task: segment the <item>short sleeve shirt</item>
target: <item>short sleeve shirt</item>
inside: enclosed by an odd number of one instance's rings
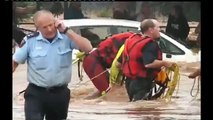
[[[51,43],[46,39],[42,36],[40,32],[37,32],[33,34],[26,36],[22,42],[25,43],[22,47],[17,50],[13,56],[13,60],[18,63],[21,64],[25,63],[26,60],[28,65],[27,68],[27,79],[29,82],[41,87],[47,87],[58,86],[62,85],[67,84],[71,81],[71,77],[72,57],[72,53],[73,49],[78,49],[78,46],[64,34],[60,34],[58,30],[56,36]]]

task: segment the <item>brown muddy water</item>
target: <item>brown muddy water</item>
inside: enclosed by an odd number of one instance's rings
[[[201,115],[201,111],[200,86],[197,97],[191,97],[190,93],[194,80],[192,79],[188,79],[187,76],[191,70],[192,71],[199,66],[200,63],[179,63],[181,72],[181,79],[179,83],[179,87],[178,91],[175,91],[172,98],[170,102],[163,100],[144,101],[140,101],[132,103],[128,102],[128,98],[124,87],[119,87],[121,86],[114,87],[108,95],[101,98],[90,100],[86,100],[83,98],[92,93],[95,89],[92,84],[84,73],[83,81],[79,83],[79,80],[77,76],[77,67],[75,64],[73,67],[73,74],[71,83],[68,85],[71,90],[71,97],[68,116],[66,120],[200,120]],[[13,74],[13,120],[24,120],[24,103],[23,94],[19,95],[17,94],[27,86],[26,77],[26,64],[19,66]],[[193,93],[196,94],[197,90],[197,81]]]

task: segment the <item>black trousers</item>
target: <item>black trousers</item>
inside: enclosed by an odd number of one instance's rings
[[[130,102],[133,101],[141,100],[145,100],[148,99],[148,96],[151,91],[152,87],[153,87],[153,83],[151,79],[146,79],[142,78],[134,79],[135,80],[128,78],[126,78],[125,83],[125,88],[126,86],[127,93],[129,97]]]
[[[52,88],[48,89],[36,86],[32,84],[29,84],[24,94],[25,102],[25,116],[26,120],[43,120],[45,116],[46,120],[65,120],[67,117],[69,103],[70,97],[70,91],[68,87],[67,89],[67,85],[65,86]]]

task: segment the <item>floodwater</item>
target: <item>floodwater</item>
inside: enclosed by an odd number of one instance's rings
[[[190,93],[194,80],[192,79],[187,78],[188,73],[198,67],[200,63],[180,63],[181,75],[181,79],[179,83],[179,88],[174,93],[172,98],[170,102],[161,99],[159,100],[148,101],[128,102],[128,98],[125,90],[123,86],[117,86],[111,90],[111,91],[108,95],[101,98],[90,100],[85,100],[84,97],[96,90],[85,74],[83,76],[83,81],[79,82],[76,65],[73,66],[73,74],[71,83],[68,85],[71,90],[71,97],[68,115],[67,120],[200,120],[201,115],[201,111],[200,86],[198,90],[197,81],[193,90],[193,94],[199,93],[196,97],[191,97]],[[21,91],[27,86],[26,77],[26,64],[19,66],[13,74],[13,120],[24,120],[24,103],[23,94],[19,95],[17,94]]]

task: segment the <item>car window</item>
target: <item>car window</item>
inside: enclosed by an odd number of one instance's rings
[[[161,37],[159,41],[158,42],[160,48],[163,53],[167,53],[175,55],[181,55],[185,54],[185,52],[172,43],[165,39],[166,38]]]
[[[94,48],[95,47],[99,44],[99,43],[107,38],[112,35],[116,34],[130,31],[135,32],[139,32],[138,29],[138,28],[129,27],[121,26],[86,26],[82,27],[83,26],[79,27],[73,27],[71,28],[82,36],[85,37],[90,40]],[[80,30],[80,34],[79,32]]]
[[[122,27],[124,26],[120,27],[117,27],[118,33],[128,32],[131,31],[136,33],[140,33],[139,32],[138,28],[126,27]]]

